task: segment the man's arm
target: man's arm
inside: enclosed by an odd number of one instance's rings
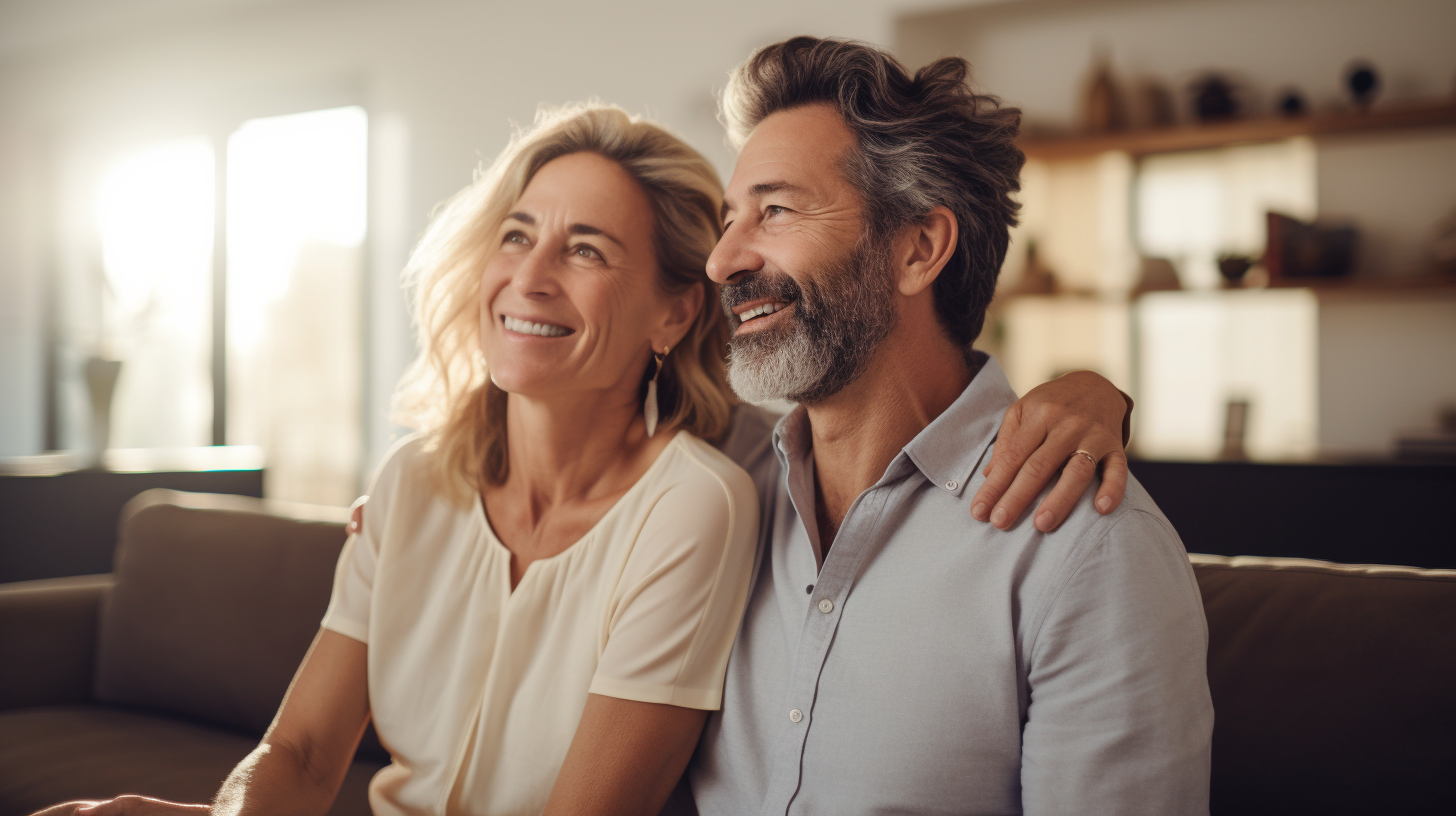
[[[1160,518],[1137,510],[1124,516],[1096,545],[1069,560],[1069,577],[1029,623],[1028,710],[1023,734],[1022,795],[1025,814],[1106,813],[1175,816],[1207,814],[1213,713],[1206,675],[1207,631],[1200,596],[1181,544]]]
[[[988,477],[972,500],[972,518],[1008,530],[1046,486],[1060,475],[1057,485],[1038,506],[1033,517],[1034,527],[1048,533],[1060,525],[1100,470],[1102,481],[1093,504],[1101,514],[1109,514],[1122,503],[1128,479],[1128,465],[1125,450],[1129,440],[1132,400],[1103,377],[1090,371],[1075,371],[1036,387],[1006,410],[992,461],[982,473]]]

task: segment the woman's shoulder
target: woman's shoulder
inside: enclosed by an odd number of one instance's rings
[[[750,476],[741,466],[707,442],[689,432],[681,431],[664,453],[672,456],[662,475],[681,490],[697,493],[704,491],[723,494],[731,502],[752,501],[756,507],[757,499],[756,489]]]

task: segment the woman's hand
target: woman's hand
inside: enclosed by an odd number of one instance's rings
[[[1047,533],[1061,524],[1097,473],[1102,470],[1102,483],[1093,504],[1102,515],[1110,512],[1122,503],[1129,474],[1125,448],[1133,402],[1104,378],[1092,372],[1078,370],[1036,387],[1006,411],[995,445],[993,459],[983,472],[988,478],[972,500],[972,517],[1003,530],[1010,528],[1042,490],[1061,472],[1057,485],[1035,511],[1034,526]],[[1084,451],[1096,459],[1095,463],[1077,451]]]
[[[111,800],[99,801],[75,801],[50,807],[36,813],[32,816],[181,816],[185,814],[208,814],[211,806],[203,804],[181,804],[137,795],[124,795]]]
[[[350,511],[350,520],[346,525],[345,529],[346,535],[352,535],[360,533],[362,529],[363,519],[363,509],[369,498],[368,494],[358,497],[351,506]]]

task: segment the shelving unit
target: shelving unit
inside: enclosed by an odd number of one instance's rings
[[[1298,117],[1240,120],[1226,122],[1062,136],[1026,136],[1019,144],[1028,157],[1045,160],[1083,158],[1110,151],[1121,151],[1135,155],[1218,148],[1232,145],[1273,141],[1300,136],[1315,136],[1456,126],[1456,102],[1444,99],[1432,102],[1398,105],[1361,112],[1307,115]]]

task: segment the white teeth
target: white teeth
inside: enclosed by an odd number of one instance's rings
[[[771,314],[786,307],[789,304],[778,302],[769,302],[748,310],[740,315],[741,322],[745,322],[758,316]]]
[[[550,324],[538,323],[522,320],[508,316],[504,316],[504,325],[507,330],[518,333],[547,337],[561,337],[570,334],[571,330],[565,327]]]

